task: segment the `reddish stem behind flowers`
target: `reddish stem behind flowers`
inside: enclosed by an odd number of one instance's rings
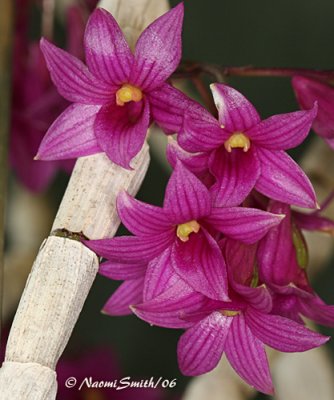
[[[264,68],[248,66],[244,67],[227,67],[223,68],[223,74],[226,76],[238,76],[261,77],[291,77],[295,75],[305,75],[323,80],[334,80],[334,70],[322,70],[299,68]]]
[[[326,209],[331,203],[334,199],[334,190],[332,190],[322,203],[321,202],[320,209],[315,212],[318,213],[319,213]]]
[[[334,70],[322,70],[299,68],[265,68],[249,66],[234,67],[230,67],[204,63],[192,62],[187,61],[181,65],[173,76],[173,78],[182,78],[191,77],[203,74],[211,75],[216,81],[221,82],[227,77],[231,76],[250,77],[291,77],[295,75],[302,75],[326,81],[334,81]]]
[[[192,79],[193,83],[204,102],[207,108],[211,113],[212,114],[216,116],[217,114],[217,110],[212,97],[211,93],[208,89],[204,83],[198,76],[194,76]]]
[[[2,0],[2,10],[0,14],[0,88],[1,92],[0,113],[0,315],[1,317],[3,287],[3,265],[4,259],[3,255],[4,249],[4,245],[3,241],[4,237],[4,214],[6,194],[7,172],[7,159],[8,137],[9,126],[10,106],[11,66],[11,52],[12,36],[13,14],[13,0]],[[0,331],[1,329],[1,318],[0,319]]]

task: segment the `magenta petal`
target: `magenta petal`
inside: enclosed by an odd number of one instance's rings
[[[99,268],[99,274],[111,279],[118,280],[131,280],[139,278],[145,275],[146,270],[147,266],[146,264],[125,264],[108,261],[101,264]]]
[[[131,313],[130,305],[136,304],[142,302],[143,284],[144,278],[140,278],[138,279],[130,280],[126,281],[120,285],[118,289],[112,295],[104,306],[102,311],[107,314],[115,316],[127,315]]]
[[[284,286],[288,285],[292,282],[297,283],[305,274],[298,265],[296,255],[296,250],[293,244],[290,205],[272,201],[267,209],[274,213],[286,215],[281,224],[271,230],[265,238],[260,243],[258,251],[258,260],[259,272],[261,280],[268,284],[272,284]]]
[[[307,136],[311,128],[314,119],[317,114],[317,105],[315,104],[310,110],[304,111],[300,111],[279,115],[275,115],[261,122],[246,132],[247,134],[254,143],[268,149],[279,150],[290,149],[299,145]]]
[[[217,120],[203,107],[198,104],[194,103],[185,110],[183,127],[177,138],[179,145],[185,150],[192,152],[203,152],[212,150],[223,144],[226,139],[228,139],[229,135],[225,130],[221,128]]]
[[[118,214],[123,224],[134,234],[138,236],[143,236],[160,234],[169,230],[174,230],[166,215],[164,210],[162,208],[145,203],[135,199],[126,192],[124,191],[117,196],[117,208]]]
[[[256,337],[252,333],[247,324],[243,315],[239,315],[234,318],[225,345],[225,353],[231,365],[234,369],[247,383],[264,393],[273,394],[274,391],[269,368],[268,362],[263,343]]]
[[[111,94],[115,88],[104,82],[98,80],[81,61],[63,50],[53,45],[43,38],[40,45],[53,81],[61,95],[69,101],[84,104],[104,104],[110,100]]]
[[[170,258],[171,254],[171,248],[167,248],[162,254],[153,260],[148,264],[147,270],[145,275],[144,292],[143,296],[144,302],[149,301],[156,297],[157,297],[180,279],[175,273],[172,267]]]
[[[317,213],[312,213],[308,214],[300,212],[295,211],[293,214],[293,219],[300,229],[312,231],[319,231],[327,233],[334,234],[334,220],[327,218],[322,216]]]
[[[185,151],[177,144],[176,140],[170,138],[168,144],[166,153],[167,159],[171,166],[175,168],[177,161],[181,161],[184,166],[190,171],[196,174],[201,174],[209,168],[207,167],[208,157],[207,153],[197,153],[193,154]]]
[[[296,286],[297,285],[293,283],[289,283],[289,284],[285,286],[273,284],[270,284],[270,288],[276,293],[289,296],[297,296],[302,299],[311,299],[315,296],[314,295],[312,291],[311,292],[309,287],[305,287],[305,289],[300,288]]]
[[[228,85],[215,83],[211,85],[211,88],[215,103],[218,110],[220,124],[227,130],[232,133],[238,131],[244,131],[250,128],[260,122],[260,118],[255,108],[242,94]]]
[[[157,124],[168,134],[181,132],[180,131],[183,125],[184,113],[185,110],[195,102],[193,101],[182,92],[165,82],[163,85],[149,92],[148,97],[150,104],[152,117],[156,124]]]
[[[187,242],[176,241],[173,247],[171,258],[175,271],[191,286],[197,291],[212,299],[225,301],[229,301],[227,292],[228,288],[227,283],[227,275],[225,261],[218,245],[215,241],[206,231],[202,226],[200,230],[197,234],[191,234]]]
[[[301,352],[320,346],[329,340],[329,338],[306,328],[300,324],[286,318],[279,316],[264,314],[253,309],[249,309],[246,315],[246,321],[253,334],[264,343],[269,346],[280,351],[287,352]]]
[[[236,240],[229,239],[225,239],[219,243],[222,245],[223,251],[228,269],[229,274],[231,281],[239,284],[244,285],[250,286],[253,279],[255,270],[256,262],[256,257],[257,245],[246,245]]]
[[[138,263],[142,264],[147,263],[164,251],[167,247],[171,245],[174,240],[174,235],[169,233],[162,233],[164,234],[143,237],[129,236],[123,236],[110,239],[92,240],[84,241],[85,245],[95,252],[99,255],[115,262],[131,264]]]
[[[253,287],[254,283],[258,284],[257,280],[257,261],[256,259],[257,245],[246,245],[238,241],[229,239],[224,239],[222,242],[226,262],[228,270],[229,283],[234,290],[241,295],[248,304],[263,312],[268,313],[272,310],[273,305],[271,292],[269,290],[264,284],[257,287]]]
[[[233,283],[232,285],[235,291],[239,293],[246,301],[250,305],[256,309],[264,313],[268,313],[272,310],[273,306],[272,296],[268,288],[264,285],[259,286],[255,288],[242,285],[237,283]]]
[[[193,376],[199,375],[210,371],[216,367],[222,356],[225,347],[225,343],[229,330],[232,319],[224,316],[219,312],[213,312],[213,313],[186,331],[181,337],[179,341],[177,350],[179,366],[181,371],[184,375]]]
[[[298,297],[294,295],[282,295],[275,293],[273,295],[273,308],[271,313],[274,315],[279,315],[294,321],[304,326],[304,320],[302,319],[300,309],[298,305]]]
[[[92,73],[102,80],[110,83],[114,86],[127,82],[134,59],[130,49],[118,24],[112,15],[107,11],[99,7],[93,12],[88,21],[86,28],[84,40],[86,60],[87,65]]]
[[[181,35],[184,10],[183,3],[181,3],[157,19],[144,30],[137,41],[135,51],[135,61],[131,75],[131,82],[144,90],[149,91],[161,85],[175,70],[181,58]]]
[[[184,223],[201,218],[210,214],[211,208],[211,197],[208,190],[198,178],[186,169],[181,162],[178,162],[169,180],[165,193],[164,203],[163,207],[169,218],[176,224]]]
[[[317,295],[307,299],[299,298],[298,301],[301,313],[306,317],[314,321],[319,324],[327,326],[334,327],[334,306],[325,304]]]
[[[97,142],[94,131],[94,121],[101,106],[96,106],[77,104],[73,104],[66,109],[54,122],[50,127],[43,139],[38,150],[36,158],[43,160],[52,160],[74,158],[102,152]]]
[[[214,207],[209,217],[204,220],[210,224],[210,225],[228,237],[239,240],[247,244],[251,244],[256,242],[263,238],[271,228],[279,224],[282,220],[282,216],[251,208],[240,207],[220,208]]]
[[[223,147],[213,153],[209,161],[209,168],[211,172],[215,177],[217,181],[210,190],[215,198],[215,204],[217,207],[222,206],[236,206],[242,203],[254,187],[261,172],[260,168],[260,164],[257,156],[257,152],[252,148],[246,153],[239,150],[233,150],[232,153],[228,153]]]
[[[110,104],[103,106],[97,115],[94,127],[98,143],[101,148],[113,162],[125,168],[130,168],[130,162],[140,151],[144,143],[149,125],[150,117],[149,103],[145,99],[138,103],[132,102],[123,106],[118,106],[115,104]]]
[[[169,328],[186,328],[191,326],[195,323],[185,320],[183,316],[199,311],[206,304],[207,298],[201,294],[195,291],[185,282],[181,279],[178,279],[178,281],[159,296],[151,300],[132,307],[132,311],[140,318],[150,323],[150,324]]]
[[[300,167],[283,151],[273,151],[262,148],[258,148],[258,154],[261,165],[261,174],[256,184],[256,189],[263,194],[273,199],[281,201],[286,203],[309,208],[316,208],[316,196],[312,185],[307,177]]]
[[[306,109],[311,108],[314,102],[318,101],[318,112],[313,124],[313,127],[316,133],[329,141],[334,140],[334,117],[333,113],[334,105],[334,88],[326,83],[311,78],[300,76],[295,76],[292,80],[292,85],[301,108]]]

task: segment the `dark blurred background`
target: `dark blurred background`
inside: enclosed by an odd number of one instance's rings
[[[324,69],[334,68],[334,2],[330,0],[320,0],[316,2],[309,0],[280,1],[262,0],[252,1],[236,0],[232,1],[213,0],[205,2],[201,0],[186,0],[183,40],[183,52],[184,60],[200,61],[230,66],[297,67]],[[66,351],[64,357],[80,353],[82,349],[103,344],[112,348],[124,376],[128,376],[177,378],[178,385],[170,393],[181,393],[189,379],[180,374],[177,364],[176,351],[176,344],[181,331],[153,327],[133,316],[123,317],[110,317],[100,313],[101,308],[119,284],[99,276],[94,284]],[[288,78],[234,78],[229,79],[229,83],[246,95],[255,105],[263,117],[273,114],[292,111],[298,108]],[[152,162],[138,198],[154,204],[161,205],[168,172],[152,153]],[[327,268],[325,272],[317,277],[316,288],[329,303],[334,303],[333,278],[333,268]],[[55,181],[48,195],[53,198],[55,212],[66,185],[66,179],[63,175]],[[292,154],[298,158],[304,149],[299,149]],[[121,227],[118,234],[124,234],[125,230]],[[38,28],[32,30],[32,35],[36,35]],[[179,3],[172,0],[172,5]],[[60,28],[59,37],[63,35]]]

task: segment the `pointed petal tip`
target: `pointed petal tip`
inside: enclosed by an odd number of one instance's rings
[[[304,205],[295,204],[298,206],[304,207],[306,208],[319,210],[319,206],[321,208],[319,204],[316,199],[316,195],[314,193],[314,198],[311,198],[310,196],[309,200],[305,200]]]
[[[89,20],[90,20],[97,17],[95,16],[102,16],[103,19],[105,16],[109,17],[111,16],[114,20],[114,18],[110,12],[106,9],[102,7],[96,7],[92,12],[89,18]]]
[[[302,202],[300,202],[300,204],[295,203],[294,205],[304,208],[316,210],[320,210],[321,208],[321,206],[317,200],[317,198],[313,188],[313,186],[312,185],[313,192],[308,194],[308,198],[305,197],[302,204]],[[311,182],[310,183],[311,185]]]
[[[323,344],[327,343],[330,339],[331,341],[331,337],[329,336],[325,336],[323,342]]]
[[[182,18],[183,18],[184,14],[184,3],[183,1],[181,2],[177,5],[174,7],[169,11],[167,13],[175,12],[179,13]]]
[[[271,387],[267,389],[265,393],[268,395],[275,396],[275,390],[273,386],[271,386]]]
[[[44,146],[42,141],[39,149],[37,153],[33,159],[33,160],[38,161],[51,161],[55,160],[55,158],[49,155],[48,152],[47,146]]]
[[[217,93],[220,86],[223,89],[224,84],[215,83],[211,83],[209,86],[213,96],[218,95],[218,93]]]
[[[173,8],[177,9],[184,10],[184,1],[181,1],[178,5]]]
[[[129,171],[133,171],[134,169],[131,165],[131,161],[134,159],[126,160],[126,159],[114,161],[109,155],[108,153],[107,156],[113,164],[117,165]]]
[[[46,51],[47,52],[51,50],[53,46],[53,48],[58,48],[53,43],[46,38],[44,37],[43,36],[40,40],[40,48],[44,56]]]
[[[45,37],[41,37],[40,42],[40,46],[44,46],[50,43]]]
[[[316,118],[318,111],[318,102],[316,99],[313,104],[313,107],[306,110],[304,111],[309,114],[310,114],[310,115],[312,119],[311,124],[312,126],[312,122],[313,124],[315,118]]]
[[[99,23],[98,19],[104,19],[104,20],[108,19],[112,19],[118,26],[118,22],[115,20],[114,16],[105,8],[99,6],[94,9],[89,17],[88,21],[93,22],[93,24],[97,24]]]

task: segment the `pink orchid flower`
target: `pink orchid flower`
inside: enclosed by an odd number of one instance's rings
[[[278,202],[271,202],[268,207],[268,211],[279,214],[285,214],[286,216],[280,225],[272,229],[260,243],[257,256],[257,260],[259,269],[259,276],[262,281],[270,287],[274,295],[274,313],[287,317],[303,324],[302,315],[320,324],[330,326],[334,326],[334,306],[326,304],[314,291],[310,285],[307,274],[307,270],[308,254],[305,240],[300,229],[299,222],[300,213],[296,212],[292,213],[288,205]],[[314,220],[313,216],[302,215],[303,228],[308,225],[304,223],[310,218],[313,231],[317,220],[322,231],[324,220],[322,219]],[[328,225],[329,220],[326,220]]]
[[[181,35],[183,15],[183,4],[181,3],[156,20],[143,31],[138,40],[133,55],[117,22],[106,10],[96,9],[90,17],[85,31],[84,44],[87,66],[74,57],[43,39],[41,45],[52,79],[61,95],[73,103],[51,126],[42,142],[36,157],[43,160],[50,160],[72,158],[103,152],[115,163],[129,169],[130,163],[143,146],[149,125],[154,121],[169,133],[177,132],[182,122],[183,109],[191,102],[184,94],[165,82],[177,67],[181,57]]]
[[[228,239],[224,246],[227,262],[230,268],[229,272],[230,294],[231,301],[227,302],[212,300],[195,291],[182,280],[176,282],[160,295],[143,303],[130,307],[137,316],[151,324],[171,328],[182,328],[187,329],[180,339],[178,345],[178,358],[181,371],[186,375],[197,375],[205,373],[215,368],[224,353],[232,367],[247,383],[264,393],[273,394],[273,386],[264,344],[283,352],[296,352],[305,351],[325,343],[330,338],[311,331],[300,324],[287,318],[270,313],[272,305],[270,293],[267,288],[254,278],[254,264],[250,261],[254,252],[254,246],[246,246]],[[245,246],[244,252],[234,253],[240,247]]]
[[[318,112],[313,124],[313,128],[316,133],[325,140],[330,147],[334,150],[334,87],[331,86],[319,80],[303,76],[295,76],[292,80],[292,85],[298,101],[302,109],[309,109],[316,100],[318,103]]]
[[[196,290],[211,298],[219,300],[228,300],[227,288],[226,265],[220,248],[216,240],[217,235],[222,235],[248,243],[254,243],[261,239],[272,227],[280,223],[282,217],[257,209],[241,207],[212,207],[212,196],[205,186],[179,162],[176,167],[167,185],[163,208],[146,204],[132,198],[124,192],[120,194],[117,200],[117,207],[119,215],[123,223],[135,236],[126,236],[109,239],[93,240],[85,242],[88,247],[117,265],[128,264],[127,273],[122,275],[126,279],[128,273],[133,277],[130,265],[134,265],[136,270],[141,274],[140,265],[148,264],[144,285],[144,292],[151,290],[147,287],[150,281],[149,277],[151,273],[157,276],[167,274],[164,279],[172,279],[175,275],[181,277]]]
[[[227,205],[238,205],[244,200],[253,188],[259,192],[271,198],[288,203],[310,208],[316,208],[316,196],[309,180],[301,169],[284,151],[299,145],[307,136],[317,112],[316,104],[309,111],[299,111],[286,114],[276,115],[262,121],[254,106],[238,91],[224,84],[213,84],[211,87],[219,115],[218,121],[203,108],[198,105],[192,105],[186,110],[183,128],[178,136],[178,143],[186,152],[195,153],[194,158],[183,156],[187,166],[194,171],[200,170],[207,166],[211,174],[215,177],[216,181],[212,188],[216,195],[217,201]]]

